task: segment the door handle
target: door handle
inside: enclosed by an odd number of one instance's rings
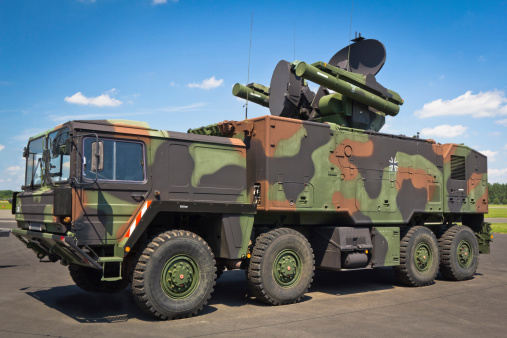
[[[145,199],[145,194],[143,193],[136,193],[132,192],[131,195],[131,197],[136,198]]]

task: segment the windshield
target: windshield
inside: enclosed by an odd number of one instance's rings
[[[47,138],[43,137],[38,138],[29,142],[27,150],[27,162],[26,169],[25,186],[37,185],[41,185],[45,175],[47,180],[57,182],[67,181],[70,173],[70,157],[69,128],[64,128],[49,134]],[[45,158],[43,155],[45,149],[47,149]],[[52,184],[50,181],[45,183]]]
[[[25,186],[34,185],[40,185],[42,180],[42,163],[43,143],[44,137],[39,138],[31,141],[28,146],[28,151],[26,173]]]

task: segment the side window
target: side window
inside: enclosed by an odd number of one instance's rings
[[[103,144],[103,167],[98,172],[98,180],[124,181],[139,182],[144,181],[144,165],[143,146],[141,143],[115,140],[99,139]],[[92,168],[92,144],[97,140],[94,138],[86,138],[84,141],[84,152],[83,177],[90,179],[95,179],[95,172]]]

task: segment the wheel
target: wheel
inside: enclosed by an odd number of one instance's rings
[[[115,293],[124,290],[127,286],[129,282],[127,276],[123,275],[123,279],[116,281],[101,281],[102,275],[102,271],[100,270],[83,266],[74,264],[70,264],[68,268],[69,268],[70,275],[74,282],[79,287],[83,290],[88,292],[103,293]]]
[[[395,267],[396,275],[401,283],[411,286],[425,286],[433,283],[438,272],[439,262],[439,251],[437,239],[431,230],[422,226],[414,226],[407,231],[400,242],[400,265]]]
[[[474,233],[469,227],[462,225],[455,225],[448,229],[439,239],[439,243],[441,255],[440,266],[440,271],[445,278],[455,281],[460,281],[473,278],[478,266],[479,254],[479,248],[478,241]]]
[[[216,270],[214,257],[210,248],[202,238],[189,231],[174,230],[161,233],[150,241],[139,255],[133,272],[132,285],[132,291],[137,303],[147,313],[159,319],[169,319],[189,317],[200,311],[210,298],[215,284]]]
[[[251,294],[261,301],[269,304],[276,305],[288,304],[298,302],[308,290],[313,280],[314,270],[314,258],[312,249],[307,239],[297,231],[285,227],[267,232],[257,237],[250,261],[247,278]]]

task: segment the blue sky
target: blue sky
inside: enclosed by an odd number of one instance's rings
[[[29,136],[72,119],[95,119],[122,118],[145,121],[157,129],[180,131],[225,120],[244,119],[244,103],[232,96],[232,86],[237,82],[246,83],[251,15],[254,15],[250,73],[250,81],[268,85],[275,66],[280,59],[294,61],[294,23],[296,27],[296,58],[307,62],[326,61],[336,52],[348,44],[352,1],[254,1],[89,0],[17,1],[0,0],[0,189],[19,189],[23,181],[24,161],[21,156]],[[489,155],[489,182],[507,183],[507,23],[507,1],[356,1],[352,13],[352,36],[356,30],[366,37],[381,40],[386,47],[388,60],[376,79],[383,85],[398,92],[406,101],[397,117],[389,118],[383,132],[411,135],[419,132],[442,143],[464,143]],[[266,108],[249,104],[249,118],[270,113]]]

